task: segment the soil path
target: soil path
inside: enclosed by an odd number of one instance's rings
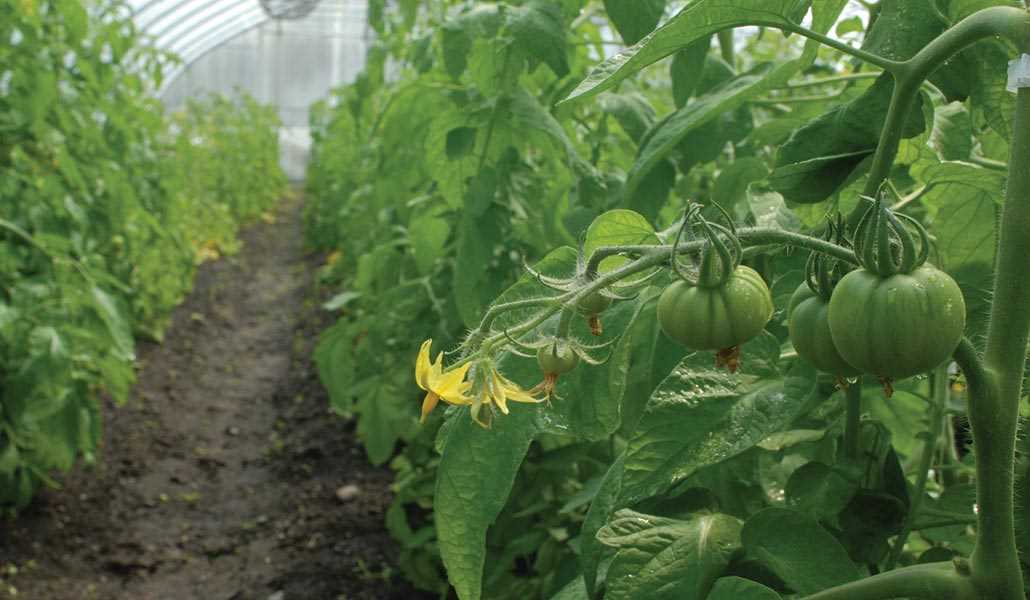
[[[389,501],[390,472],[370,467],[349,423],[331,415],[309,355],[318,333],[324,325],[313,286],[317,258],[303,253],[299,206],[291,204],[271,223],[260,223],[243,231],[244,247],[240,255],[202,266],[193,293],[176,312],[163,344],[141,347],[139,381],[127,406],[106,409],[105,449],[96,468],[82,468],[65,478],[62,489],[45,491],[20,518],[0,524],[0,597],[40,600],[309,600],[423,598],[397,580],[392,562],[397,551],[381,523]]]

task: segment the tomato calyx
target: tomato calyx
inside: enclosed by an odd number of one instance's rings
[[[902,213],[895,213],[883,200],[886,189],[873,200],[872,206],[864,213],[855,230],[854,241],[856,255],[862,267],[884,278],[899,274],[909,274],[926,263],[929,253],[929,237],[924,227],[915,219]]]

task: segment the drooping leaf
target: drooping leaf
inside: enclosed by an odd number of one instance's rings
[[[754,581],[737,577],[722,577],[716,581],[706,600],[780,600],[781,596],[771,589]]]
[[[686,47],[676,52],[670,64],[670,77],[672,85],[674,103],[677,108],[682,108],[693,95],[704,73],[707,55],[711,46],[711,41],[710,37],[703,37]]]
[[[656,517],[631,511],[620,511],[609,524],[598,533],[598,538],[602,543],[619,549],[607,574],[605,599],[614,600],[630,600],[638,598],[652,598],[656,600],[686,598],[705,598],[716,580],[725,570],[740,547],[740,523],[736,518],[721,514],[697,515],[686,521]]]
[[[743,544],[749,554],[756,557],[794,590],[804,596],[858,579],[858,572],[845,550],[834,537],[809,516],[796,511],[779,508],[768,508],[752,516],[744,525],[741,535]]]
[[[482,598],[483,571],[486,555],[486,536],[488,527],[494,522],[507,500],[519,468],[535,434],[535,407],[521,407],[502,418],[494,419],[491,429],[485,429],[474,422],[464,410],[450,418],[457,420],[448,430],[437,474],[434,507],[440,553],[448,572],[448,578],[461,600],[478,600]]]
[[[520,47],[539,60],[543,62],[559,77],[564,77],[569,73],[570,69],[566,54],[565,31],[560,7],[552,2],[541,0],[533,0],[523,6],[510,7],[508,11],[508,26]]]
[[[604,0],[605,9],[609,19],[621,36],[626,44],[630,45],[635,44],[642,38],[655,29],[664,13],[667,0]]]
[[[586,99],[613,87],[619,82],[645,67],[666,57],[700,39],[724,29],[746,25],[762,25],[772,27],[795,27],[807,10],[809,2],[805,0],[699,0],[689,4],[666,23],[633,46],[620,52],[601,63],[569,95],[563,102]]]
[[[641,148],[637,159],[627,175],[625,194],[631,196],[644,178],[656,164],[668,156],[689,133],[721,115],[742,106],[747,100],[766,89],[771,83],[767,76],[773,71],[771,65],[763,64],[748,72],[733,79],[689,103],[681,109],[673,113],[657,125],[654,133]]]

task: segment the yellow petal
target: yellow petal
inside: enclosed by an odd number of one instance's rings
[[[490,390],[493,401],[500,409],[503,414],[508,414],[506,391],[500,376],[496,371],[494,371]]]
[[[422,405],[420,422],[423,423],[427,420],[428,416],[437,405],[439,398],[434,392],[428,392],[425,397]]]
[[[506,393],[507,399],[518,402],[535,403],[543,402],[543,399],[537,398],[532,395],[513,382],[501,376],[500,377],[501,381]]]
[[[429,353],[432,339],[423,342],[416,360],[415,371],[416,383],[424,390],[430,390],[430,385],[429,377],[431,372],[431,368],[429,360]]]

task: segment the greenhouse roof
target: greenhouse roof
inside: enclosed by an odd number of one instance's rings
[[[186,67],[200,57],[240,35],[273,19],[290,20],[306,17],[316,10],[328,17],[338,17],[342,11],[360,7],[363,17],[366,0],[127,0],[135,21],[140,28],[152,37],[157,47],[177,53]]]

